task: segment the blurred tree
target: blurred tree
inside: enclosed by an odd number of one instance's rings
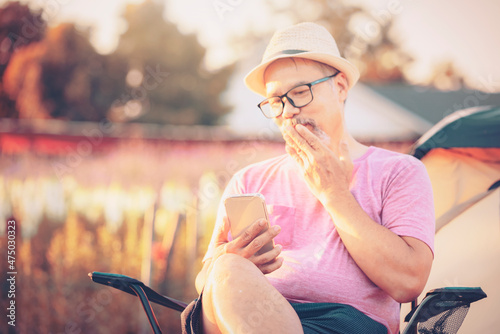
[[[120,92],[124,91],[125,69],[125,63],[115,56],[103,56],[98,54],[88,41],[88,33],[77,30],[73,24],[62,24],[49,30],[44,40],[26,46],[14,53],[3,77],[3,84],[5,91],[11,99],[15,101],[20,118],[54,118],[81,121],[100,121],[105,117],[109,108]]]
[[[23,5],[17,2],[7,2],[0,10],[0,78],[2,78],[6,68],[11,58],[12,54],[21,48],[33,42],[41,40],[45,33],[46,27],[46,23],[40,11],[31,11],[27,5]],[[0,82],[0,117],[17,117],[18,113],[15,107],[15,102],[8,97],[3,88],[3,84]]]
[[[2,76],[12,55],[16,50],[33,42],[41,40],[44,36],[46,28],[46,23],[40,11],[31,11],[27,5],[23,5],[17,2],[7,2],[4,7],[0,8],[0,77]]]
[[[147,0],[140,4],[127,6],[124,17],[128,24],[128,29],[121,37],[115,54],[128,60],[127,84],[129,89],[114,105],[110,116],[112,120],[133,120],[141,122],[147,122],[191,125],[196,124],[211,125],[216,124],[219,118],[229,112],[230,108],[221,102],[220,96],[226,87],[234,66],[225,67],[214,73],[206,70],[203,65],[205,50],[199,43],[195,35],[184,35],[179,32],[175,25],[163,19],[164,6],[160,3]]]
[[[394,16],[399,14],[402,9],[401,5],[394,4],[388,5],[386,9],[369,11],[361,6],[349,4],[342,0],[299,0],[284,6],[279,1],[271,0],[270,4],[275,16],[282,17],[286,16],[291,17],[293,22],[313,21],[323,25],[330,31],[336,40],[342,54],[359,68],[361,73],[361,80],[367,82],[385,82],[404,81],[404,70],[411,64],[412,59],[399,45],[391,34]]]

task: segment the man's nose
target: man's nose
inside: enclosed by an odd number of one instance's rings
[[[294,107],[292,103],[291,103],[289,99],[285,98],[283,101],[284,104],[283,109],[282,117],[286,119],[287,118],[292,118],[296,115],[300,113],[300,108]]]

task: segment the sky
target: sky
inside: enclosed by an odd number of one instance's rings
[[[497,64],[500,53],[500,21],[498,17],[500,10],[500,0],[344,0],[349,3],[363,5],[371,11],[375,19],[382,21],[389,15],[395,22],[394,32],[401,45],[416,58],[414,76],[425,77],[434,63],[451,59],[472,83],[489,82],[500,90],[500,68]],[[233,59],[227,39],[228,33],[242,32],[249,27],[258,29],[264,25],[278,28],[290,24],[287,20],[270,17],[263,9],[265,0],[156,0],[166,2],[165,17],[177,23],[182,32],[197,33],[201,43],[208,47],[207,62],[209,67],[218,68]],[[101,53],[111,52],[117,44],[118,37],[126,28],[126,24],[120,17],[127,3],[139,3],[144,0],[23,0],[24,3],[45,8],[47,18],[54,24],[66,21],[73,21],[84,27],[92,26],[92,42]],[[287,0],[276,1],[286,7]]]
[[[489,92],[500,91],[500,67],[498,61],[500,54],[500,21],[498,17],[500,10],[500,0],[345,0],[345,2],[365,6],[372,14],[375,21],[371,26],[365,22],[356,29],[361,33],[390,17],[394,22],[394,36],[400,43],[415,59],[412,75],[415,81],[425,80],[436,63],[450,60],[474,87]],[[247,29],[259,30],[265,28],[278,29],[291,23],[287,18],[270,16],[265,10],[265,0],[156,0],[166,2],[164,17],[177,24],[182,33],[197,33],[200,42],[207,48],[206,66],[215,69],[235,60],[228,39],[229,34],[242,33]],[[139,3],[144,0],[23,0],[34,7],[44,7],[47,20],[53,24],[70,21],[85,27],[92,27],[91,39],[97,50],[102,53],[113,52],[120,34],[126,29],[126,24],[121,17],[127,3]],[[243,69],[248,70],[259,62],[260,55],[251,55]],[[243,73],[237,73],[232,83],[234,90],[239,91],[243,85],[241,81]],[[283,7],[292,0],[272,0]],[[257,98],[247,103],[254,105]],[[239,103],[233,99],[232,103]]]

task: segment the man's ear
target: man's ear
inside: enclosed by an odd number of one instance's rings
[[[344,103],[347,97],[347,93],[349,89],[347,78],[345,74],[341,72],[335,78],[335,83],[338,89],[339,95],[339,97],[342,103]]]

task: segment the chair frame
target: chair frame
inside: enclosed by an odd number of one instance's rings
[[[405,321],[409,323],[401,334],[417,334],[418,324],[437,314],[456,307],[469,306],[474,302],[487,297],[483,290],[479,287],[447,287],[429,291],[421,303],[417,306],[416,301],[412,302],[412,311],[406,316]],[[88,274],[94,282],[112,287],[133,295],[137,296],[140,300],[152,329],[155,334],[162,334],[161,330],[154,312],[150,303],[151,302],[182,312],[188,304],[184,302],[165,296],[159,294],[139,280],[124,275],[109,273],[93,272]]]

